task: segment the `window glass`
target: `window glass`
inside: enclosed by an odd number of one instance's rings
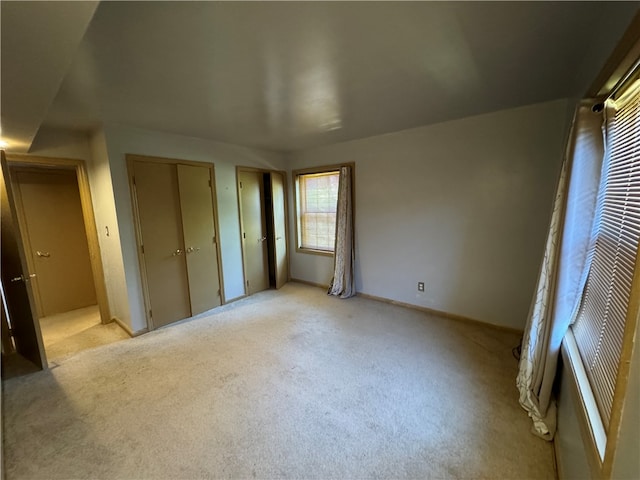
[[[333,252],[335,241],[335,231],[339,176],[339,171],[306,174],[301,174],[297,176],[298,232],[299,248],[306,249]]]

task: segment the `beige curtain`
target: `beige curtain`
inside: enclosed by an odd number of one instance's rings
[[[334,263],[334,275],[327,294],[344,298],[348,298],[356,294],[354,268],[355,257],[354,242],[353,202],[352,187],[352,172],[350,166],[343,166],[340,170],[336,224],[336,233]]]
[[[519,402],[533,420],[532,432],[551,441],[556,430],[556,408],[552,396],[552,389],[556,374],[558,357],[562,340],[576,313],[584,285],[589,260],[588,256],[590,235],[595,214],[598,188],[600,182],[603,156],[603,138],[602,133],[603,115],[592,111],[593,101],[583,101],[576,110],[571,133],[555,197],[552,216],[536,290],[524,332],[517,384],[520,394]]]

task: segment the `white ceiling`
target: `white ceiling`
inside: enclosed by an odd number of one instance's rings
[[[639,7],[637,2],[256,2],[101,2],[55,97],[43,123],[47,126],[86,130],[111,122],[270,149],[288,151],[389,132],[470,115],[564,97],[582,95]],[[2,99],[30,94],[13,78],[5,83],[5,5],[2,1],[3,53]],[[584,65],[585,53],[597,41],[606,54],[597,65]],[[602,35],[603,22],[607,24],[608,34]]]
[[[1,1],[1,136],[15,150],[27,150],[36,134],[60,86],[99,2],[95,1],[77,2],[13,2]]]

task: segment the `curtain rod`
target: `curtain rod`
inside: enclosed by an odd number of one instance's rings
[[[635,61],[633,65],[625,75],[623,75],[613,88],[607,97],[616,100],[617,94],[625,90],[634,80],[640,76],[640,58]]]

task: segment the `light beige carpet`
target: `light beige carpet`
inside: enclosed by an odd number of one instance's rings
[[[290,283],[278,291],[267,291],[221,308],[211,315],[65,358],[55,369],[5,381],[3,394],[6,479],[41,478],[131,479],[136,478],[323,478],[555,478],[552,445],[529,434],[530,421],[518,405],[515,378],[517,365],[510,352],[519,339],[513,334],[432,317],[422,313],[361,298],[342,300],[326,296],[321,289]]]
[[[102,324],[98,307],[95,305],[63,313],[44,317],[39,320],[45,349],[48,361],[56,363],[64,357],[82,351],[129,338],[128,334],[116,323]]]

